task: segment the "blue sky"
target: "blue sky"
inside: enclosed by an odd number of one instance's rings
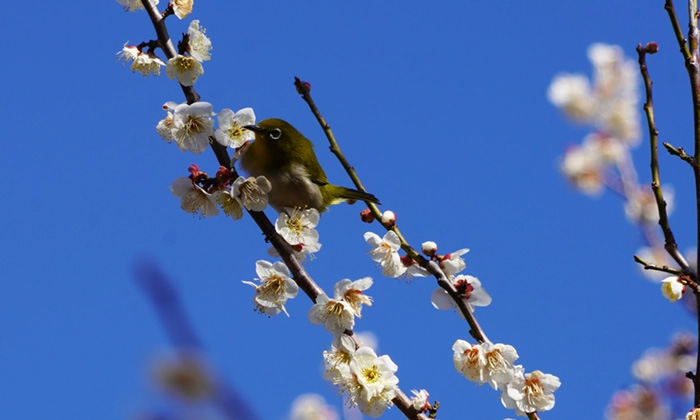
[[[538,369],[561,377],[555,410],[541,418],[600,418],[613,392],[632,383],[630,364],[649,347],[663,347],[674,333],[695,328],[690,316],[661,297],[658,286],[642,278],[631,257],[642,243],[638,230],[625,221],[621,200],[609,193],[596,200],[577,194],[559,175],[556,161],[568,144],[579,142],[587,130],[568,123],[544,96],[552,76],[561,71],[591,73],[585,50],[593,42],[617,43],[632,57],[636,44],[657,41],[661,51],[649,59],[661,139],[691,149],[690,98],[687,79],[662,1],[519,2],[318,1],[278,2],[196,2],[194,14],[184,21],[168,20],[172,37],[186,30],[190,19],[199,19],[214,43],[213,56],[195,88],[215,109],[253,107],[259,119],[278,116],[291,122],[317,144],[317,152],[331,182],[351,184],[324,144],[323,133],[292,85],[294,75],[310,82],[315,100],[368,190],[398,215],[398,224],[411,244],[433,239],[443,251],[469,247],[466,273],[477,276],[493,298],[492,305],[475,313],[491,339],[515,346],[527,371]],[[147,376],[151,360],[170,348],[167,336],[131,273],[138,259],[149,258],[171,277],[218,373],[236,386],[263,420],[283,419],[293,399],[302,392],[319,392],[340,408],[342,402],[321,376],[321,352],[330,344],[330,335],[306,321],[310,302],[301,296],[286,306],[292,317],[267,318],[252,312],[251,289],[240,281],[255,278],[254,261],[267,258],[267,246],[249,218],[200,220],[183,212],[167,187],[193,163],[212,174],[218,169],[213,154],[187,155],[159,139],[154,129],[166,100],[183,101],[179,87],[165,77],[144,79],[115,63],[115,54],[128,39],[132,44],[155,37],[145,13],[124,13],[116,2],[16,4],[5,22],[9,61],[4,67],[4,163],[0,170],[10,189],[0,213],[2,283],[0,297],[0,369],[3,373],[1,418],[126,419],[158,406],[160,401]],[[368,256],[363,232],[380,228],[362,224],[357,216],[362,207],[341,205],[324,214],[318,229],[324,246],[307,270],[326,291],[341,278],[374,277],[373,304],[355,328],[377,334],[380,354],[389,354],[397,365],[401,389],[426,388],[441,402],[441,418],[512,418],[491,389],[469,383],[453,369],[451,345],[457,338],[468,339],[468,327],[456,314],[433,310],[429,300],[436,283],[429,279],[401,282],[383,277]],[[682,250],[695,243],[691,172],[676,160],[662,153],[662,179],[675,186],[677,207],[671,219]],[[647,135],[634,153],[641,180],[649,180]],[[394,408],[384,418],[403,418]]]

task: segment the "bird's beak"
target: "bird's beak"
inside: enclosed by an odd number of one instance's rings
[[[263,133],[264,130],[260,127],[256,125],[248,125],[241,127],[244,129],[252,131],[256,133]]]

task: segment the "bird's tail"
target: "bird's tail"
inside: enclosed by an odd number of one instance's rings
[[[332,206],[332,204],[337,204],[342,202],[351,201],[364,201],[371,202],[377,204],[381,204],[377,198],[373,194],[344,187],[334,185],[332,186],[328,186],[325,188],[331,187],[332,190],[327,192],[333,198],[330,202]]]

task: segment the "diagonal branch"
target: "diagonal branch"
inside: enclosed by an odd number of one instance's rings
[[[325,293],[313,280],[295,257],[291,247],[276,231],[268,217],[262,212],[248,211],[251,217],[262,231],[266,241],[272,244],[293,275],[294,280],[310,299],[315,303],[318,296]],[[168,59],[173,58],[176,54],[165,25],[164,17],[159,14],[157,8],[147,0],[141,0],[149,16],[156,31],[159,42]],[[426,416],[414,409],[410,400],[401,390],[397,388],[397,395],[392,401],[409,420],[427,420]],[[210,145],[220,165],[230,169],[233,180],[239,176],[236,170],[231,164],[231,160],[225,147],[215,141],[210,141]],[[189,104],[199,101],[201,96],[191,87],[181,86]],[[352,331],[346,331],[347,334],[352,336]]]
[[[453,300],[470,327],[470,335],[480,343],[488,341],[487,336],[457,290],[444,273],[438,264],[421,256],[404,238],[397,226],[381,224],[387,229],[396,233],[400,240],[402,249],[415,261],[437,279],[438,285],[446,291]],[[330,144],[330,149],[336,156],[358,189],[365,191],[357,173],[347,160],[340,149],[329,124],[325,120],[310,94],[309,84],[295,77],[294,85],[302,98],[307,104],[321,126]],[[381,219],[381,213],[374,203],[366,202],[376,221]]]

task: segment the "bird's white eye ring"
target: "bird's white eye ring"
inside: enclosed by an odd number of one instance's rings
[[[275,128],[275,129],[270,130],[268,134],[270,138],[274,140],[278,140],[281,136],[282,132],[279,128]]]

